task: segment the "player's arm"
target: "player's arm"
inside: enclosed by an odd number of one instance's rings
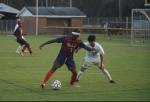
[[[87,46],[85,46],[84,49],[86,49],[88,51],[95,51],[97,49],[91,48],[90,48]],[[75,52],[76,53],[83,47],[78,47]]]
[[[39,48],[42,50],[42,46],[43,48],[44,46],[45,45],[53,43],[58,41],[55,39],[51,40],[50,40],[42,44],[41,44]]]
[[[101,64],[100,69],[104,70],[103,61],[103,55],[101,53],[100,56]]]
[[[92,48],[90,48],[87,46],[81,41],[80,47],[83,48],[88,51],[98,51],[96,49]]]
[[[75,51],[76,54],[81,48],[80,45]]]
[[[63,42],[64,42],[64,41],[66,37],[66,36],[63,37],[51,40],[46,42],[39,46],[41,47],[38,48],[42,49],[43,46],[49,44],[56,42],[58,43]]]
[[[100,70],[101,68],[104,72],[103,60],[103,57],[104,51],[101,45],[99,45],[99,50],[101,63]]]
[[[87,47],[89,46],[85,46],[84,49],[86,49],[88,51],[96,51],[96,49],[92,48]]]

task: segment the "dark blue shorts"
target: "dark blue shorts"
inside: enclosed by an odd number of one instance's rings
[[[55,61],[55,64],[56,62],[59,66],[59,68],[64,64],[66,64],[69,70],[72,69],[76,69],[76,66],[74,60],[73,61],[73,56],[67,57],[64,55],[59,53]]]
[[[17,38],[17,42],[22,45],[24,45],[26,42],[24,39],[20,40],[21,39]]]

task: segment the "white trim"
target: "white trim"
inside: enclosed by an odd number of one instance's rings
[[[25,9],[25,7],[19,12],[18,13],[16,16],[17,18]]]
[[[19,17],[22,13],[23,15],[24,11],[28,11],[32,17],[34,15],[24,7],[16,16],[17,17]],[[35,16],[36,18],[36,15]]]

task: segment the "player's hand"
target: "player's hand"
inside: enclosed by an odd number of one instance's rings
[[[100,68],[103,72],[104,70],[104,66],[102,65],[101,64]]]
[[[15,37],[14,40],[17,41],[17,37]]]
[[[75,50],[75,53],[79,52],[77,51],[79,50]]]
[[[41,51],[44,45],[42,45],[44,44],[40,45],[39,49],[40,47]]]

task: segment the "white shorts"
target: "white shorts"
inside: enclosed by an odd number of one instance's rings
[[[92,65],[95,65],[100,68],[101,64],[101,62],[99,61],[95,62],[91,62],[86,60],[85,59],[82,65],[82,67],[86,68],[87,69],[91,69]],[[103,64],[103,66],[104,66],[104,65]]]

